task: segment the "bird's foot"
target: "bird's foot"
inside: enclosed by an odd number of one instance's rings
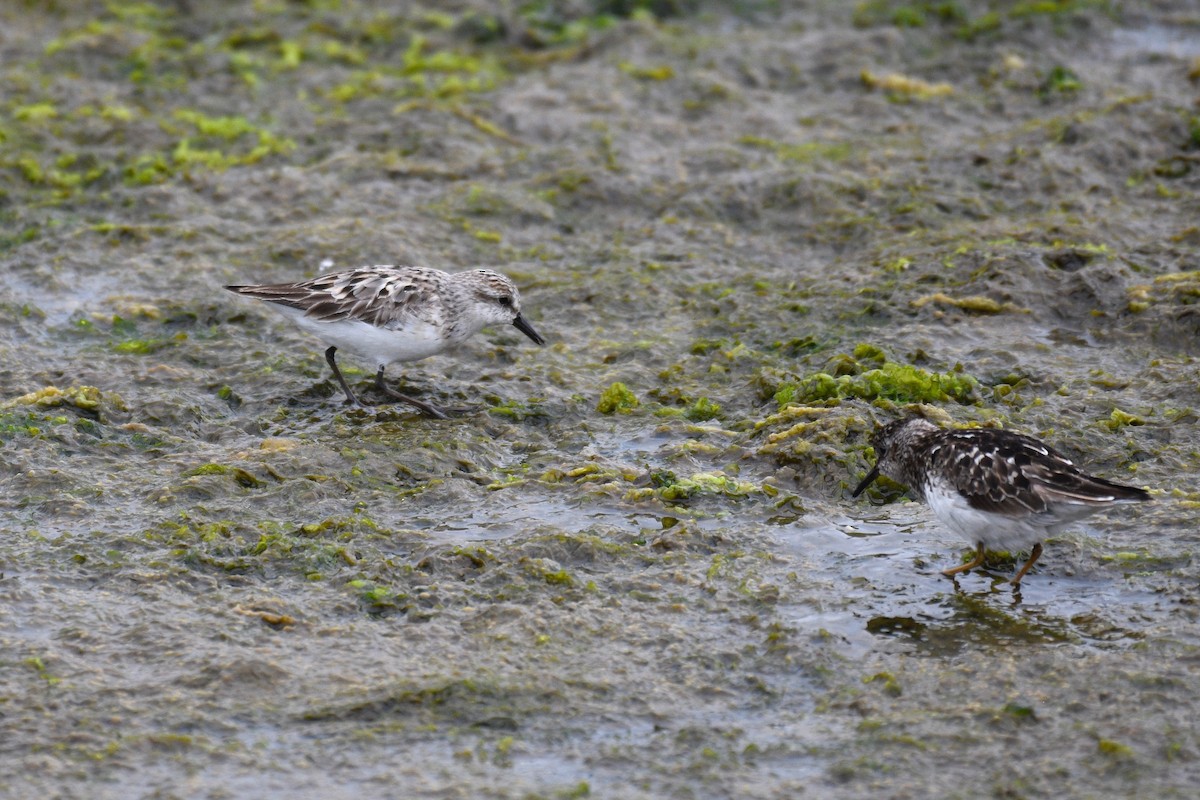
[[[410,397],[384,386],[378,386],[387,395],[391,402],[399,402],[411,405],[427,415],[436,419],[449,419],[448,415],[439,409],[422,401]]]

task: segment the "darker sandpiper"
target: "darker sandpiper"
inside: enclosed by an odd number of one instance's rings
[[[1070,460],[1038,440],[1018,433],[992,429],[945,430],[919,417],[890,423],[877,431],[872,440],[878,462],[852,493],[857,498],[880,474],[906,485],[930,506],[937,518],[977,548],[972,561],[942,572],[950,576],[982,565],[986,551],[1030,552],[1030,557],[1010,582],[1017,586],[1042,553],[1044,539],[1075,521],[1117,504],[1149,501],[1150,495],[1143,489],[1122,485],[1081,472]]]

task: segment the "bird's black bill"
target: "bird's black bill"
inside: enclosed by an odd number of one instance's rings
[[[852,497],[858,497],[878,476],[880,471],[877,464],[866,476],[855,489],[852,494]]]
[[[545,345],[545,339],[535,330],[531,324],[518,314],[512,324],[537,344],[540,345]]]

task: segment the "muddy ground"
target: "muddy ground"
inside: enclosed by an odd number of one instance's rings
[[[0,794],[13,797],[834,798],[1195,796],[1200,774],[1195,695],[1200,669],[1197,586],[1200,348],[1200,16],[1191,2],[901,3],[436,3],[399,11],[387,3],[138,4],[117,0],[0,6]],[[1153,506],[1097,516],[1056,539],[1018,592],[1004,582],[1019,562],[1003,556],[954,582],[939,575],[968,548],[888,482],[855,501],[848,492],[870,465],[869,432],[915,406],[947,424],[994,424],[1040,435],[1097,474],[1154,489]],[[551,342],[539,350],[513,329],[487,331],[455,354],[391,370],[402,387],[457,414],[442,422],[400,408],[346,409],[315,342],[260,304],[223,292],[222,284],[311,278],[327,259],[340,268],[375,263],[499,268],[521,285],[526,315]],[[369,396],[370,366],[344,360],[351,381]]]

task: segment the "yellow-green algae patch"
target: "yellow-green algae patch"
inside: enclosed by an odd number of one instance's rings
[[[684,408],[667,406],[659,408],[654,411],[655,416],[662,417],[683,417],[694,422],[702,422],[714,419],[721,415],[721,406],[707,397],[700,397]]]
[[[830,406],[787,406],[756,424],[753,432],[760,442],[755,453],[779,466],[787,466],[825,479],[839,480],[860,470],[864,461],[865,442],[874,428],[874,423],[853,405],[832,401]]]
[[[803,163],[822,160],[833,161],[841,161],[847,159],[852,153],[851,145],[841,142],[829,142],[815,141],[796,144],[785,143],[754,135],[744,135],[737,140],[739,144],[770,150],[782,160]]]
[[[23,395],[7,402],[6,406],[10,407],[16,405],[36,405],[46,407],[69,405],[88,410],[94,410],[99,407],[102,399],[102,393],[98,388],[91,386],[72,386],[64,390],[54,386],[49,386],[39,390]]]
[[[185,477],[192,477],[214,475],[228,475],[239,485],[245,488],[256,488],[262,485],[262,481],[243,468],[215,463],[208,463],[195,468],[184,473]]]
[[[607,415],[615,413],[630,413],[639,406],[640,402],[636,396],[624,383],[615,382],[601,393],[596,409],[599,413]]]
[[[896,73],[891,73],[879,75],[864,69],[861,74],[861,79],[866,88],[882,90],[892,97],[925,100],[949,95],[954,93],[954,87],[948,83],[940,82],[934,83]]]
[[[625,500],[636,501],[654,498],[669,502],[676,502],[688,499],[697,495],[718,495],[735,498],[741,498],[762,492],[761,487],[750,482],[736,479],[720,472],[707,472],[697,473],[681,479],[672,472],[663,470],[650,473],[650,486],[632,489],[626,493]]]
[[[836,369],[844,374],[833,375],[828,372],[818,372],[781,384],[774,392],[774,399],[781,409],[789,405],[809,405],[824,401],[833,401],[854,398],[872,401],[885,400],[902,403],[975,402],[980,384],[978,380],[957,368],[944,372],[931,372],[920,367],[887,361],[876,367],[854,358],[837,362]]]
[[[106,412],[128,410],[123,400],[118,394],[102,391],[95,386],[71,386],[64,389],[54,386],[48,386],[5,402],[0,408],[11,409],[26,407],[39,409],[62,408],[74,408],[87,413],[95,418],[102,418]]]
[[[1135,313],[1145,311],[1153,305],[1167,303],[1182,305],[1194,305],[1200,302],[1200,270],[1164,274],[1156,277],[1151,284],[1139,284],[1127,288],[1128,309]]]
[[[1146,420],[1134,414],[1129,413],[1115,407],[1107,420],[1102,420],[1100,424],[1111,432],[1115,432],[1127,426],[1138,426],[1146,424]]]
[[[912,300],[910,306],[919,309],[931,304],[940,306],[957,308],[964,311],[981,314],[997,314],[1007,312],[1029,313],[1029,309],[1024,309],[1008,302],[1002,303],[991,298],[978,295],[956,298],[941,292],[937,292]]]

